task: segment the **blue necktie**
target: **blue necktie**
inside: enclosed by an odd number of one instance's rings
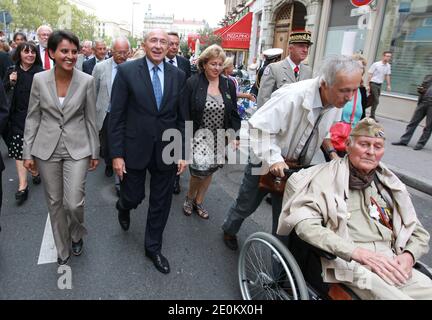
[[[160,79],[158,75],[158,73],[159,67],[155,66],[153,68],[153,75],[152,82],[154,94],[156,99],[157,105],[158,110],[160,110],[160,107],[162,99],[162,89]]]

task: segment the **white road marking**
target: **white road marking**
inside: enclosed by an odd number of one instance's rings
[[[49,214],[48,214],[43,237],[41,245],[40,253],[39,254],[38,265],[44,264],[55,263],[57,262],[57,250],[55,244],[51,226]]]

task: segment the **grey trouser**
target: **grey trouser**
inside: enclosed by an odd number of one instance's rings
[[[36,158],[36,164],[39,170],[44,188],[55,243],[59,258],[66,259],[70,254],[71,241],[78,242],[87,232],[83,224],[84,223],[85,183],[89,165],[90,157],[79,160],[75,160],[71,158],[63,142],[61,137],[58,145],[51,158],[46,161]]]
[[[259,189],[259,183],[260,175],[252,175],[252,168],[258,168],[262,165],[253,165],[249,162],[245,168],[244,175],[237,198],[229,210],[222,227],[225,232],[231,235],[236,235],[245,219],[254,213],[268,192]],[[272,234],[276,234],[280,212],[282,207],[282,197],[272,194]]]
[[[381,85],[373,82],[370,82],[370,93],[373,97],[373,103],[372,101],[371,112],[370,117],[375,118],[375,114],[377,107],[379,103],[379,99],[381,92]]]
[[[400,140],[403,143],[408,144],[416,128],[425,116],[426,118],[426,125],[420,138],[417,144],[423,146],[426,144],[432,133],[432,97],[425,97],[419,102],[411,119],[411,120],[407,126],[406,131]]]

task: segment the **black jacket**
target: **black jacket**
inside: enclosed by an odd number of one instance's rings
[[[19,65],[15,65],[15,69],[9,68],[4,79],[4,87],[7,95],[11,97],[11,100],[9,113],[10,129],[13,131],[8,134],[23,134],[28,108],[31,89],[34,75],[45,70],[41,66],[34,64],[28,71],[24,71]],[[17,81],[12,88],[9,78],[10,74],[15,70],[17,71]]]
[[[93,70],[96,64],[96,57],[93,57],[93,58],[83,62],[82,69],[82,71],[90,75],[92,75]]]
[[[120,157],[125,159],[127,168],[138,170],[146,169],[150,162],[154,160],[159,170],[172,170],[177,165],[164,163],[162,157],[163,150],[171,142],[162,140],[164,132],[169,129],[178,129],[181,133],[184,142],[185,123],[187,112],[184,102],[185,75],[183,71],[169,63],[164,62],[164,90],[160,110],[158,110],[146,58],[142,58],[124,63],[118,66],[118,71],[112,87],[111,102],[112,106],[108,123],[108,140],[110,144],[110,158]]]
[[[189,78],[186,85],[185,96],[189,110],[189,117],[193,122],[193,128],[194,134],[201,126],[206,102],[209,83],[204,73],[200,73]],[[237,110],[237,97],[235,85],[232,81],[220,75],[219,80],[219,89],[222,95],[225,107],[224,126],[224,130],[233,129],[237,132],[241,126],[241,120]]]
[[[7,52],[0,51],[0,79],[4,79],[4,77],[9,66],[10,66],[13,64],[9,54],[5,53]]]
[[[6,96],[2,82],[0,78],[0,132],[3,132],[5,127],[6,127],[8,116],[8,109],[6,97]],[[1,152],[0,154],[0,172],[4,170],[5,168],[2,157]],[[0,185],[0,189],[1,191],[1,187]],[[0,182],[1,184],[1,179]],[[0,205],[1,207],[1,202]]]
[[[177,55],[176,58],[177,58],[177,62],[178,68],[179,68],[184,72],[186,76],[186,80],[190,78],[191,76],[191,65],[189,60],[181,56]]]

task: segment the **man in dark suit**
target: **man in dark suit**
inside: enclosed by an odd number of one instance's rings
[[[178,52],[180,47],[180,39],[178,33],[174,32],[169,32],[168,34],[169,44],[168,51],[166,56],[165,61],[177,67],[183,71],[186,75],[186,81],[191,75],[191,65],[189,60],[179,55],[178,56]],[[181,191],[180,186],[180,174],[175,179],[174,184],[174,188],[173,193],[178,195]]]
[[[107,49],[105,42],[102,40],[96,40],[94,43],[93,49],[94,57],[88,60],[83,62],[82,69],[82,71],[90,75],[92,75],[93,70],[96,64],[105,60],[106,57]]]
[[[111,96],[111,110],[108,122],[108,138],[114,171],[121,178],[121,186],[120,197],[116,205],[120,225],[125,231],[129,229],[130,221],[130,209],[136,209],[145,197],[145,183],[147,170],[151,173],[150,188],[150,195],[145,238],[145,253],[153,262],[157,270],[165,274],[170,272],[168,260],[161,254],[162,242],[162,236],[170,211],[175,174],[181,174],[186,168],[186,163],[183,155],[178,155],[176,159],[168,161],[169,153],[164,152],[165,147],[173,143],[169,141],[163,141],[162,136],[167,130],[179,129],[181,133],[180,141],[184,141],[185,120],[188,116],[183,93],[185,80],[184,72],[164,61],[168,48],[168,34],[162,30],[152,30],[145,36],[144,43],[146,57],[128,62],[118,66],[117,74],[113,84]],[[173,154],[179,153],[177,148]]]
[[[5,93],[3,83],[1,78],[0,80],[0,132],[4,132],[3,131],[6,126],[6,125],[8,118],[8,112],[9,114],[7,103],[6,95]],[[2,198],[2,172],[3,172],[5,168],[3,160],[1,153],[0,154],[0,212],[1,214]],[[1,225],[0,227],[0,232],[1,230]]]

